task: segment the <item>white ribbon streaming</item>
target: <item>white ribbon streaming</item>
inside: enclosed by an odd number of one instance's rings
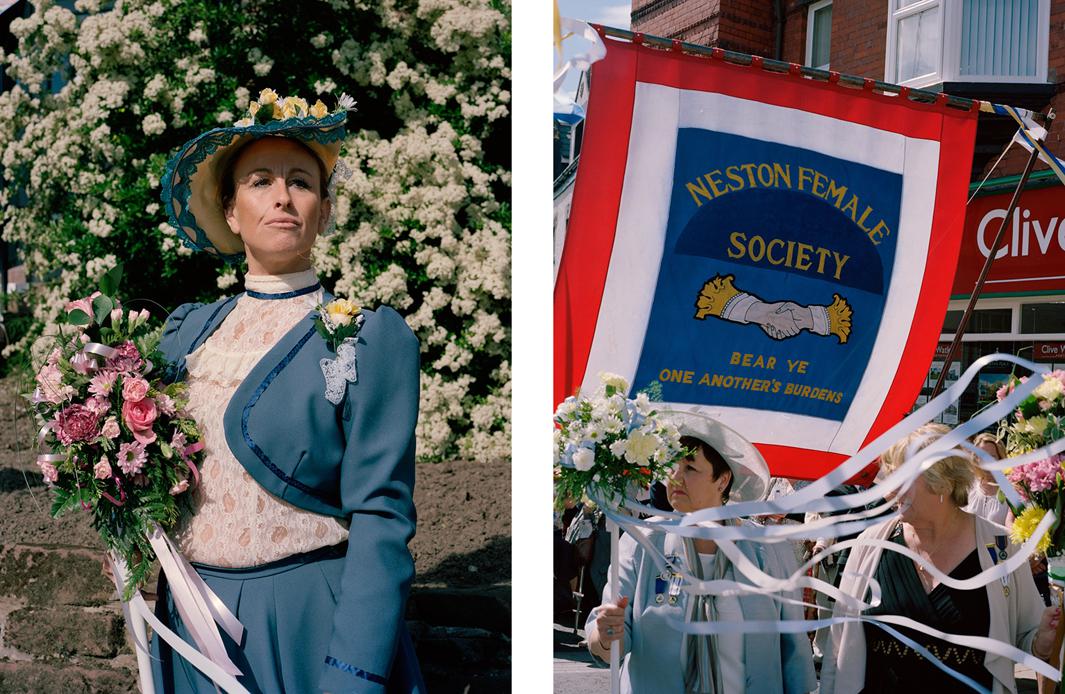
[[[231,694],[251,694],[224,667],[193,647],[160,621],[146,603],[142,595],[138,591],[130,601],[122,603],[123,612],[136,649],[142,694],[155,694],[150,652],[144,623],[149,624],[157,636],[168,644],[179,654],[225,691]],[[128,577],[128,570],[124,561],[113,554],[108,554],[116,588],[121,596]]]
[[[665,512],[626,499],[625,508],[657,516],[653,522],[618,513],[617,507],[594,498],[611,521],[624,528],[661,569],[677,570],[648,539],[644,531],[669,533],[714,541],[748,583],[731,580],[700,580],[682,571],[685,592],[720,595],[763,595],[781,602],[797,602],[779,593],[809,588],[834,598],[849,612],[859,613],[880,603],[880,588],[874,577],[869,577],[869,601],[844,594],[830,583],[806,575],[805,571],[829,554],[860,545],[898,552],[922,567],[939,582],[956,589],[973,590],[1007,577],[1027,562],[1041,538],[1057,519],[1049,510],[1026,542],[1008,559],[967,579],[954,579],[903,545],[875,538],[839,541],[809,559],[799,570],[784,578],[767,575],[735,545],[734,540],[770,543],[825,535],[846,536],[887,520],[882,514],[894,503],[885,497],[914,483],[923,472],[942,459],[958,454],[958,449],[975,456],[980,467],[990,471],[1011,503],[1022,502],[1001,470],[1041,460],[1065,450],[1065,438],[1029,453],[999,461],[969,443],[968,438],[1007,416],[1040,385],[1046,367],[1012,355],[994,354],[977,359],[951,387],[891,428],[837,468],[793,494],[768,501],[735,503],[686,514]],[[869,490],[831,498],[826,494],[858,473],[895,443],[945,411],[990,362],[1008,361],[1036,373],[1024,383],[1018,384],[1012,393],[918,451],[913,452],[902,465]],[[764,622],[702,622],[694,624],[673,620],[678,631],[697,634],[810,631],[845,622],[864,621],[884,629],[955,678],[980,691],[986,691],[976,683],[945,665],[920,645],[887,625],[897,624],[951,643],[986,651],[1024,665],[1056,682],[1060,679],[1059,670],[1011,645],[987,638],[947,634],[904,617],[883,615],[871,618],[855,614],[816,620],[791,620]],[[738,526],[725,524],[734,519],[812,511],[853,511],[844,515],[829,516],[805,525]]]

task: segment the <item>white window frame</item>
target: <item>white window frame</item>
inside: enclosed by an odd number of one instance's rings
[[[833,0],[819,0],[808,6],[806,29],[805,65],[819,69],[829,69],[830,62],[822,66],[813,65],[813,61],[814,18],[816,12],[824,8],[832,5]],[[831,36],[831,25],[829,29]]]
[[[896,10],[897,0],[888,0],[888,18],[885,66],[885,81],[895,83],[897,66],[897,27],[901,20],[924,10],[939,7],[939,24],[937,35],[942,37],[936,71],[896,83],[917,88],[927,87],[945,82],[1026,83],[1035,84],[1046,83],[1048,71],[1050,0],[1038,0],[1038,31],[1036,52],[1037,66],[1035,75],[1031,77],[974,75],[960,75],[960,58],[963,4],[957,0],[924,0]]]
[[[1065,303],[1065,295],[1036,295],[1032,296],[980,298],[973,310],[1011,308],[1011,332],[991,333],[965,333],[961,342],[1007,341],[1062,341],[1065,337],[1064,333],[1021,333],[1021,304],[1054,303]],[[968,303],[968,299],[950,300],[947,311],[964,311]],[[941,334],[940,341],[950,343],[955,335],[951,334]]]

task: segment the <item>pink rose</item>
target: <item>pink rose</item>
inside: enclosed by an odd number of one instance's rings
[[[154,401],[149,397],[138,401],[127,401],[123,403],[122,410],[123,420],[133,433],[135,439],[146,446],[156,440],[156,435],[151,427],[159,414]]]
[[[83,405],[73,404],[58,413],[53,428],[60,441],[65,445],[69,445],[77,441],[87,441],[97,437],[99,415]]]
[[[38,463],[42,474],[45,481],[50,484],[54,484],[58,479],[58,472],[54,465],[46,462],[44,463]]]
[[[108,366],[118,371],[129,372],[134,372],[139,370],[143,366],[143,361],[139,352],[134,344],[130,341],[127,341],[115,348],[117,353],[107,360]]]
[[[94,475],[96,479],[108,479],[112,477],[113,473],[109,462],[106,456],[102,456],[100,460],[94,467]]]
[[[175,496],[184,492],[188,489],[189,483],[187,479],[174,485],[169,491],[170,495]]]
[[[149,385],[147,381],[138,377],[124,379],[122,394],[123,398],[128,401],[139,401],[145,398],[149,389]]]
[[[120,435],[120,427],[115,417],[108,417],[104,423],[101,430],[101,435],[109,439],[114,439]]]
[[[102,293],[97,291],[87,297],[70,302],[65,305],[65,310],[68,314],[74,310],[80,310],[82,311],[91,317],[93,314],[92,301]]]

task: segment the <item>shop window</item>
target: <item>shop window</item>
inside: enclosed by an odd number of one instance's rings
[[[1010,333],[1012,329],[1012,308],[999,308],[997,309],[978,309],[973,311],[966,328],[966,334],[981,333]],[[963,314],[962,310],[952,310],[946,312],[942,334],[953,335],[957,329]]]
[[[923,87],[954,81],[971,82],[1014,82],[1045,83],[1047,78],[1050,14],[1050,0],[889,0],[889,10],[885,80],[910,86]]]
[[[1065,333],[1065,302],[1051,303],[1021,304],[1021,320],[1020,333],[1025,334],[1034,334]]]
[[[812,67],[820,69],[828,69],[830,60],[830,48],[832,13],[832,0],[822,0],[813,4],[808,8],[807,23],[806,52],[806,65]]]

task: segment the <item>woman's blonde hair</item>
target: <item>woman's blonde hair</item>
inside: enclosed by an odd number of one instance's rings
[[[933,493],[948,496],[956,506],[963,507],[969,503],[969,490],[974,481],[974,476],[971,457],[966,454],[958,454],[939,460],[923,473],[924,480]],[[892,472],[902,465],[906,459],[938,439],[950,432],[950,428],[944,424],[930,423],[922,426],[906,437],[893,444],[881,457],[880,462],[881,469],[886,473]]]

